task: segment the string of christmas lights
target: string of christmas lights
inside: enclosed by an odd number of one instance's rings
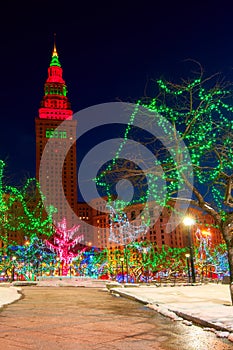
[[[69,270],[69,266],[74,258],[80,253],[75,251],[75,247],[84,240],[84,235],[79,235],[74,237],[76,233],[79,229],[80,225],[76,225],[69,229],[67,227],[67,222],[65,217],[63,220],[55,225],[55,233],[53,239],[53,243],[48,240],[45,240],[46,245],[48,246],[50,250],[57,253],[59,258],[62,265],[62,275],[67,276]]]
[[[17,188],[13,186],[5,185],[3,181],[5,163],[0,160],[0,201],[1,225],[2,229],[0,233],[0,239],[6,242],[9,232],[18,232],[23,236],[31,237],[35,234],[40,235],[45,235],[50,236],[53,232],[52,217],[56,209],[51,206],[46,208],[46,215],[42,199],[43,198],[38,181],[34,178],[28,179],[22,188]]]
[[[109,241],[124,245],[132,241],[134,241],[145,234],[148,228],[147,224],[141,223],[143,224],[138,225],[131,223],[130,222],[128,218],[126,213],[118,210],[114,207],[114,203],[110,204],[107,206],[110,210],[109,219],[110,224],[109,229],[110,233],[109,237]]]
[[[163,80],[158,80],[157,83],[160,90],[160,96],[148,102],[138,101],[125,132],[125,139],[122,143],[112,162],[96,179],[97,185],[104,187],[110,201],[111,199],[110,187],[107,180],[107,175],[112,172],[127,139],[129,131],[132,127],[138,111],[138,106],[142,106],[152,112],[160,124],[167,135],[174,135],[177,129],[181,138],[188,147],[192,163],[196,183],[208,186],[209,190],[208,196],[211,195],[214,205],[217,210],[222,210],[224,201],[225,179],[222,174],[232,174],[233,162],[233,140],[232,136],[233,124],[231,120],[232,106],[225,101],[231,92],[216,85],[210,88],[209,81],[204,88],[205,83],[204,79],[197,78],[182,85],[171,84]],[[174,160],[168,151],[166,157],[161,157],[160,161],[164,172],[164,179],[173,179],[173,181],[166,181],[166,187],[167,199],[169,199],[183,182],[182,174],[185,169],[185,162],[182,163],[182,167],[176,167]],[[150,194],[152,198],[158,199],[156,187],[150,186]],[[140,202],[146,202],[148,193],[140,198]],[[152,174],[150,183],[156,182],[157,176]],[[161,115],[164,117],[159,120],[157,115]],[[178,177],[180,181],[176,181]]]

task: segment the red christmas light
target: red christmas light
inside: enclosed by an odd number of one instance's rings
[[[67,223],[65,217],[61,222],[57,223],[56,230],[54,237],[54,244],[46,240],[46,244],[50,250],[57,253],[61,262],[62,266],[62,275],[67,276],[69,269],[69,265],[72,261],[74,257],[76,257],[79,253],[75,252],[74,249],[77,245],[79,243],[84,240],[84,235],[80,235],[74,238],[75,234],[79,229],[80,225],[74,226],[71,229],[67,229]]]
[[[48,69],[48,77],[45,83],[44,88],[44,96],[41,103],[41,107],[39,110],[39,118],[42,119],[69,120],[73,119],[72,118],[73,112],[71,109],[70,104],[67,97],[67,88],[64,80],[62,76],[63,72],[59,59],[55,44],[54,42],[54,47],[51,60],[50,65]]]

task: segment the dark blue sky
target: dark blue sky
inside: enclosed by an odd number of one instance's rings
[[[162,77],[174,80],[180,77],[186,77],[191,65],[183,62],[189,58],[199,61],[208,75],[221,70],[226,78],[232,80],[233,54],[233,31],[232,14],[233,6],[230,1],[162,1],[142,2],[138,5],[134,2],[87,2],[81,5],[79,1],[35,1],[17,1],[5,2],[1,6],[1,19],[0,24],[1,46],[0,64],[1,68],[0,101],[1,134],[0,141],[0,158],[7,162],[6,174],[13,182],[20,183],[24,178],[35,174],[35,132],[34,122],[43,94],[43,87],[47,74],[47,68],[50,61],[53,43],[53,33],[57,32],[57,47],[68,89],[68,95],[74,112],[95,104],[120,100],[132,102],[144,95],[147,83],[154,79]],[[152,95],[152,82],[146,94]]]

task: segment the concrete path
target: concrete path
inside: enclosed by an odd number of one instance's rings
[[[93,288],[47,287],[38,287],[32,286],[21,288],[25,298],[5,308],[0,314],[0,342],[2,350],[125,350],[205,350],[209,349],[232,350],[232,343],[224,339],[217,339],[214,333],[205,332],[199,327],[188,327],[181,322],[173,322],[141,304],[133,301],[111,295],[105,289]]]
[[[152,309],[166,316],[178,321],[182,319],[198,324],[209,329],[214,332],[220,337],[225,337],[233,342],[233,307],[231,304],[229,285],[215,284],[211,284],[191,286],[175,286],[157,287],[152,285],[148,286],[139,286],[121,285],[117,283],[106,283],[102,281],[91,280],[73,281],[67,279],[63,280],[59,280],[49,281],[40,281],[37,287],[54,286],[64,286],[105,288],[105,283],[110,290],[116,294],[142,302]],[[21,298],[20,292],[21,288],[17,287],[13,287],[8,284],[0,284],[0,307],[11,303]]]

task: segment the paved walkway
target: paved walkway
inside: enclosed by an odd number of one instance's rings
[[[186,324],[189,325],[196,323],[216,333],[217,336],[227,338],[233,342],[233,307],[231,303],[229,285],[215,284],[211,284],[191,286],[175,286],[157,287],[152,285],[148,286],[139,286],[121,285],[117,283],[108,282],[106,285],[113,293],[142,302],[159,313],[171,318],[175,321],[180,321],[185,320]],[[14,287],[7,284],[0,284],[0,307],[18,300],[21,296],[20,291],[20,287]],[[89,280],[75,281],[73,286],[105,288],[105,283],[102,281]],[[38,288],[44,286],[72,286],[71,280],[66,280],[42,281],[38,283]]]

